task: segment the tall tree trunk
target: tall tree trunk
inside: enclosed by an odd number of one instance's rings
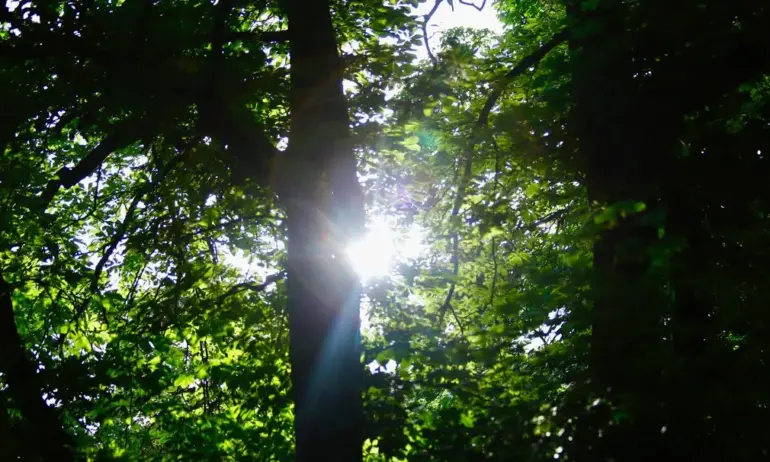
[[[649,460],[664,452],[694,457],[708,452],[697,439],[700,408],[688,405],[699,401],[689,390],[705,387],[700,377],[710,375],[701,365],[711,333],[709,300],[701,286],[708,263],[703,252],[708,239],[700,227],[701,218],[685,200],[687,177],[675,169],[684,117],[761,72],[767,64],[758,50],[767,50],[766,37],[755,34],[764,20],[764,10],[744,15],[740,10],[700,17],[692,3],[672,3],[666,18],[656,17],[656,7],[640,14],[639,7],[620,0],[603,0],[594,8],[580,8],[576,3],[570,10],[571,20],[580,25],[581,37],[572,41],[574,121],[580,140],[589,198],[600,206],[643,201],[648,211],[618,218],[615,223],[602,229],[594,246],[593,318],[589,368],[595,392],[612,401],[612,415],[603,414],[604,436],[595,442],[595,453],[581,457],[587,460]],[[662,270],[656,268],[650,256],[661,246],[656,228],[663,227],[667,236],[685,241],[689,247],[670,261],[661,261]],[[690,28],[672,37],[666,34],[666,20],[677,17]],[[665,56],[678,56],[655,65],[646,77],[644,64]],[[742,29],[727,23],[742,14]],[[667,210],[667,220],[648,212]],[[735,2],[720,2],[722,7],[733,6]],[[620,424],[607,427],[608,419]]]
[[[359,314],[360,284],[343,253],[346,245],[363,227],[363,200],[356,174],[356,162],[349,139],[349,120],[342,85],[342,68],[328,0],[284,0],[282,5],[288,18],[290,44],[292,121],[288,154],[289,185],[286,192],[288,215],[288,306],[290,330],[290,351],[295,409],[296,461],[360,461],[362,457],[362,406],[361,401],[363,369],[360,359]]]
[[[665,304],[659,279],[650,273],[649,251],[658,238],[655,224],[645,220],[644,213],[616,213],[613,220],[603,223],[593,249],[593,308],[589,369],[594,394],[610,400],[609,406],[600,406],[584,434],[592,441],[580,445],[591,449],[584,457],[588,460],[643,460],[645,456],[654,454],[660,434],[659,413],[656,409],[660,390],[661,312]],[[592,31],[570,42],[573,58],[573,95],[576,103],[574,119],[580,141],[589,198],[595,206],[617,208],[617,204],[643,203],[648,211],[657,207],[659,196],[657,174],[660,159],[669,145],[670,129],[655,113],[656,103],[638,100],[631,63],[632,48],[626,30],[626,6],[620,1],[607,0],[593,11],[574,9],[572,20]],[[607,426],[612,419],[616,425]]]
[[[72,438],[62,428],[56,411],[45,404],[42,395],[42,385],[36,370],[36,364],[28,356],[23,342],[17,330],[12,299],[12,288],[5,280],[0,272],[0,369],[3,381],[7,387],[7,392],[20,412],[30,430],[23,433],[30,438],[19,447],[25,447],[25,452],[36,460],[63,462],[74,460]],[[8,435],[0,435],[1,439]]]

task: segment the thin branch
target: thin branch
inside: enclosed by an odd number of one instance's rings
[[[478,119],[477,125],[480,127],[486,127],[488,123],[489,115],[508,84],[527,70],[537,66],[550,51],[570,38],[571,30],[565,29],[554,35],[549,41],[544,44],[537,50],[531,54],[523,58],[515,67],[505,74],[502,80],[492,91],[488,97]]]
[[[460,4],[461,4],[472,7],[481,12],[484,8],[486,4],[486,0],[482,0],[482,2],[480,6],[479,6],[472,2],[470,2],[463,0],[458,0]]]
[[[455,291],[456,287],[454,281],[450,286],[450,288],[440,309],[439,314],[439,325],[442,325],[445,314],[451,305],[451,301]]]
[[[454,222],[458,217],[468,188],[472,179],[473,155],[482,131],[487,127],[490,113],[503,91],[506,85],[527,70],[535,66],[554,48],[569,38],[568,30],[563,30],[540,48],[520,61],[515,67],[504,76],[504,80],[490,94],[476,122],[475,131],[472,136],[463,161],[463,173],[458,186],[451,213],[451,226],[455,227],[451,233],[453,274],[456,278],[459,273],[459,224]],[[451,307],[451,301],[456,288],[456,282],[452,282],[444,303],[441,308],[439,318],[442,322],[446,311]],[[432,12],[434,12],[441,0],[437,0]]]
[[[456,314],[451,304],[452,298],[456,289],[456,280],[459,273],[459,234],[456,230],[452,232],[452,252],[451,261],[453,265],[453,269],[452,271],[454,278],[447,294],[445,300],[440,309],[439,320],[439,325],[443,324],[443,320],[447,309],[451,309],[456,319]],[[458,216],[459,206],[451,212],[453,218]],[[454,205],[458,205],[456,201]],[[454,226],[457,224],[451,224]]]
[[[143,265],[139,272],[135,276],[129,291],[124,301],[124,307],[130,306],[134,301],[140,280],[150,263],[150,257],[145,249],[143,255],[145,258]],[[160,226],[160,219],[155,221],[150,230],[150,235],[154,236],[153,241],[153,245],[148,248],[153,249],[157,248],[159,237],[158,231]],[[152,252],[150,249],[150,256]]]
[[[147,194],[156,188],[164,179],[171,170],[186,157],[186,151],[175,157],[165,165],[154,180],[142,186],[134,197],[126,213],[125,217],[111,241],[107,244],[105,252],[100,259],[95,268],[90,287],[90,293],[77,309],[75,320],[79,318],[85,310],[90,302],[93,296],[99,290],[99,280],[106,264],[109,260],[119,244],[123,239],[133,218],[139,203],[144,197]],[[102,314],[107,322],[106,313]]]
[[[565,208],[554,211],[550,213],[544,217],[529,224],[525,226],[523,223],[516,227],[516,231],[530,231],[534,230],[540,226],[547,223],[551,222],[555,220],[559,220],[562,216],[571,210],[570,206]]]
[[[289,38],[287,30],[280,30],[278,31],[259,31],[237,32],[232,32],[227,34],[227,41],[234,41],[239,40],[246,41],[250,41],[268,43],[276,43],[287,42]]]
[[[49,181],[40,197],[42,211],[46,210],[58,192],[60,188],[68,189],[74,186],[97,170],[111,153],[129,145],[141,137],[139,130],[131,127],[122,126],[115,133],[107,136],[79,162],[71,169],[63,166],[57,173],[55,177]]]
[[[460,180],[451,213],[450,224],[455,229],[451,232],[452,246],[452,250],[451,261],[453,265],[453,274],[456,278],[459,274],[459,223],[455,222],[458,218],[465,194],[465,192],[472,178],[472,157],[473,147],[466,154],[464,162],[463,174]],[[451,307],[451,300],[455,290],[456,282],[452,281],[449,292],[448,292],[444,303],[441,308],[439,318],[442,322],[447,309]]]
[[[493,308],[494,306],[495,293],[496,293],[498,277],[499,272],[499,268],[496,249],[497,245],[496,238],[492,238],[490,247],[491,249],[491,254],[493,262],[493,277],[490,289],[489,299],[480,310],[482,312],[486,311],[489,308]]]
[[[493,279],[491,284],[489,300],[481,310],[484,311],[490,307],[494,307],[494,301],[498,278],[499,268],[496,249],[497,245],[496,238],[492,237],[490,246],[493,263]],[[499,180],[501,169],[500,159],[501,150],[494,136],[491,137],[491,138],[495,153],[495,164],[494,187],[495,197],[498,194],[500,185]]]
[[[206,235],[214,231],[221,230],[225,230],[232,227],[236,227],[246,221],[253,220],[267,220],[276,218],[276,215],[264,214],[255,214],[241,217],[237,217],[227,221],[200,228],[194,229],[187,233],[181,234],[180,237],[187,238],[195,236]]]
[[[220,88],[220,83],[222,71],[222,63],[224,59],[224,45],[226,40],[227,30],[227,20],[231,13],[233,0],[220,0],[216,6],[210,40],[211,44],[208,73],[203,91],[203,100],[201,103],[201,110],[202,114],[197,121],[198,125],[202,130],[209,122],[208,117],[214,117],[215,107],[215,103],[218,99]]]
[[[465,332],[463,324],[457,314],[454,308],[450,303],[448,306],[450,311],[451,311],[454,318],[457,323],[461,333],[461,337],[465,337]]]
[[[228,39],[232,39],[237,36],[257,38],[261,35],[249,32],[232,34],[227,31],[227,22],[233,11],[233,0],[221,0],[217,6],[211,37],[211,49],[209,58],[209,71],[202,95],[200,116],[198,120],[198,131],[209,134],[226,146],[233,162],[234,179],[243,180],[250,176],[263,187],[269,186],[271,169],[277,150],[266,134],[263,125],[254,122],[251,114],[246,107],[228,107],[222,97],[222,68],[226,56],[224,46]],[[268,37],[271,32],[264,32],[260,37]],[[244,125],[244,121],[253,121]],[[289,33],[284,31],[284,36]]]
[[[130,306],[134,299],[138,286],[140,280],[150,263],[149,259],[145,261],[139,272],[135,276],[129,291],[124,302],[124,306]]]
[[[423,34],[427,55],[434,66],[438,63],[432,51],[430,46],[427,28],[430,21],[443,1],[444,0],[436,0],[431,10],[427,14],[423,16],[423,20],[421,26]],[[475,3],[459,0],[461,4],[472,7],[482,12],[487,0],[483,0],[481,6],[476,5]],[[449,4],[454,12],[454,7],[451,1]]]
[[[431,19],[436,12],[443,0],[436,0],[431,10],[427,14],[423,16],[422,28],[425,45],[428,57],[434,66],[437,64],[437,61],[431,50],[427,29],[428,24]]]
[[[287,271],[284,270],[278,273],[267,276],[262,284],[255,284],[248,282],[239,283],[233,286],[224,294],[217,298],[217,305],[226,299],[245,290],[250,290],[256,292],[264,292],[267,288],[269,286],[278,282],[287,276]]]
[[[103,170],[101,165],[101,163],[97,169],[97,177],[94,189],[93,202],[92,208],[93,210],[97,209],[100,189],[102,177]]]
[[[95,291],[98,286],[99,279],[104,267],[119,243],[124,237],[128,227],[139,204],[145,195],[157,186],[176,163],[180,160],[181,156],[176,156],[164,169],[155,181],[145,184],[134,197],[119,228],[108,245],[106,251],[96,266],[91,285],[92,291]]]

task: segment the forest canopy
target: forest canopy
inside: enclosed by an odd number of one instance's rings
[[[754,461],[767,459],[770,441],[770,221],[770,163],[770,34],[770,6],[758,0],[7,0],[0,13],[0,461],[127,461],[216,460],[380,462],[413,461]],[[436,17],[480,12],[497,15],[500,28],[458,27],[437,31]]]

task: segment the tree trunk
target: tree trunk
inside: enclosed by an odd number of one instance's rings
[[[47,406],[42,397],[42,385],[37,374],[35,361],[30,360],[16,326],[12,300],[12,287],[4,280],[0,272],[0,371],[8,393],[27,424],[28,431],[22,433],[29,438],[20,447],[25,447],[25,452],[36,460],[63,462],[74,460],[72,439],[62,428],[56,410]],[[1,438],[8,435],[0,435]]]
[[[590,449],[584,457],[593,460],[641,460],[656,453],[660,432],[658,402],[660,390],[661,314],[665,306],[659,278],[650,272],[649,251],[658,238],[656,224],[645,219],[645,215],[659,205],[658,161],[669,146],[671,132],[659,115],[654,115],[655,103],[640,100],[637,95],[630,56],[633,49],[626,31],[626,6],[621,2],[608,0],[592,11],[573,11],[573,20],[579,24],[588,24],[593,33],[585,34],[570,42],[573,58],[573,95],[576,105],[573,117],[578,133],[589,199],[596,207],[613,207],[617,211],[612,220],[603,224],[593,248],[593,303],[589,370],[593,394],[609,400],[610,404],[598,408],[584,434],[590,440],[579,445]],[[621,214],[617,204],[643,203],[648,212]]]
[[[360,461],[362,457],[362,391],[363,369],[360,359],[359,315],[360,283],[346,259],[344,250],[349,240],[363,228],[363,200],[356,174],[356,163],[349,139],[349,120],[342,85],[342,68],[328,0],[284,0],[282,5],[289,21],[292,121],[287,165],[288,261],[288,307],[290,331],[290,351],[295,409],[296,461],[334,460],[339,462]]]
[[[698,439],[700,414],[705,412],[694,403],[706,402],[690,390],[706,388],[702,377],[712,375],[700,365],[713,332],[709,318],[710,305],[701,281],[709,264],[704,254],[707,241],[697,212],[685,201],[687,176],[675,169],[685,114],[699,109],[767,68],[761,51],[767,48],[766,35],[757,34],[765,12],[742,16],[742,29],[727,23],[738,17],[739,10],[703,18],[690,3],[673,4],[666,18],[654,16],[652,7],[643,15],[636,6],[620,0],[602,0],[595,9],[574,7],[569,11],[573,22],[581,26],[581,37],[572,41],[574,122],[579,137],[589,199],[600,207],[625,202],[643,202],[647,212],[631,214],[602,229],[594,246],[592,331],[589,364],[593,392],[612,401],[609,411],[587,426],[594,431],[603,426],[603,438],[594,440],[594,452],[583,457],[587,460],[650,460],[665,452],[697,458],[709,452]],[[688,244],[688,249],[655,264],[650,255],[672,253],[672,237]],[[689,29],[669,38],[665,20],[679,17]],[[664,56],[678,57],[649,65],[652,69],[645,78],[645,64]],[[668,243],[659,241],[657,227],[664,228]],[[666,211],[667,217],[651,215],[651,211]]]

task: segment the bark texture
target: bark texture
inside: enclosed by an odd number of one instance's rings
[[[287,163],[289,183],[287,188],[288,228],[288,307],[290,327],[290,349],[295,410],[296,461],[360,461],[362,457],[362,426],[361,393],[363,370],[360,360],[359,313],[360,285],[343,253],[348,241],[363,227],[363,203],[356,175],[356,161],[349,142],[349,119],[342,87],[342,68],[328,0],[284,0],[282,4],[289,23],[292,95],[292,122]]]
[[[44,439],[33,441],[24,441],[22,445],[32,460],[65,462],[74,460],[72,438],[62,428],[56,411],[45,403],[42,396],[43,385],[36,371],[36,364],[28,355],[24,344],[18,332],[13,308],[12,287],[4,280],[0,272],[0,369],[2,380],[7,387],[7,392],[24,419],[35,430],[21,434],[44,436]],[[0,434],[0,441],[4,438]]]
[[[580,460],[651,460],[663,453],[699,459],[708,454],[699,438],[698,424],[707,412],[697,406],[686,408],[680,403],[697,401],[692,394],[707,385],[702,379],[707,374],[697,366],[712,334],[708,316],[713,307],[699,282],[708,263],[702,256],[708,242],[700,218],[680,186],[683,175],[680,143],[686,115],[716,102],[722,95],[766,69],[766,59],[749,59],[750,54],[767,48],[768,42],[753,32],[766,13],[745,16],[745,28],[738,30],[724,20],[740,14],[731,2],[715,2],[725,12],[700,14],[690,4],[665,4],[672,18],[685,29],[668,29],[663,18],[619,0],[605,0],[595,8],[582,8],[576,3],[567,11],[580,32],[570,39],[572,62],[572,93],[575,104],[572,120],[578,136],[589,199],[598,207],[644,203],[642,212],[617,213],[611,223],[603,223],[593,249],[593,308],[589,363],[592,392],[611,401],[587,420]],[[674,262],[657,265],[651,256],[661,245],[659,230],[688,244],[686,250],[677,250]],[[673,353],[679,366],[675,371],[669,365]],[[714,51],[713,43],[722,43],[722,48]]]

